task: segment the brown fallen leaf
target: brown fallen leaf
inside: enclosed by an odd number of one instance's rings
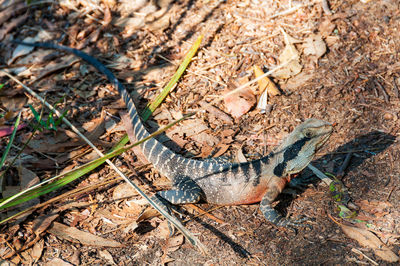
[[[259,87],[259,91],[262,92],[267,89],[268,95],[273,96],[280,95],[281,93],[277,87],[268,77],[264,77],[258,81]],[[254,73],[256,77],[257,78],[262,75],[264,74],[264,73],[261,68],[255,65],[253,67]]]
[[[228,124],[233,124],[233,119],[228,115],[224,112],[213,106],[208,104],[206,101],[201,101],[198,103],[210,113],[217,117],[223,121]]]
[[[363,201],[358,201],[357,204],[362,210],[371,214],[375,215],[375,217],[382,217],[390,213],[389,212],[388,210],[393,206],[391,203],[382,201],[377,201],[361,200]]]
[[[39,260],[42,255],[43,250],[44,246],[44,239],[40,239],[39,241],[35,243],[32,249],[31,255],[34,260],[34,263]]]
[[[181,234],[178,235],[168,239],[167,242],[167,252],[171,252],[175,251],[180,248],[184,241],[184,236]]]
[[[284,49],[279,56],[279,60],[281,64],[287,63],[285,66],[279,69],[272,74],[274,77],[286,79],[296,75],[301,71],[303,67],[300,63],[300,55],[292,41],[293,38],[291,37],[287,34],[281,29],[282,32],[285,38],[285,45],[286,45]]]
[[[214,154],[214,157],[219,157],[223,155],[228,149],[231,146],[223,143],[219,143],[216,147],[216,148],[214,149],[218,151]]]
[[[245,114],[253,107],[256,102],[256,98],[254,94],[252,89],[248,88],[244,88],[244,89],[232,94],[225,97],[224,100],[225,106],[229,114],[231,114],[233,117],[238,118]],[[230,91],[225,89],[224,93],[228,93]],[[233,84],[234,87],[237,84]]]
[[[54,214],[45,215],[41,215],[34,220],[32,224],[32,229],[34,233],[38,236],[43,232],[48,229],[53,222],[59,215],[58,213],[52,213]]]
[[[311,80],[314,76],[315,75],[310,73],[304,72],[302,72],[294,77],[290,78],[287,82],[286,84],[282,85],[282,88],[286,90],[292,90],[297,89],[304,85],[307,81]]]
[[[187,120],[183,121],[172,130],[167,133],[171,135],[175,134],[179,134],[181,136],[191,137],[199,134],[204,131],[208,129],[206,123],[199,119],[189,119],[191,120]]]
[[[46,231],[58,237],[59,238],[84,245],[92,246],[107,247],[123,247],[123,245],[117,241],[103,238],[92,234],[87,232],[82,231],[76,228],[67,226],[61,223],[55,222],[51,228]]]
[[[54,258],[44,264],[46,266],[71,266],[73,265],[59,258]]]
[[[8,33],[14,29],[14,28],[19,26],[20,25],[25,22],[25,21],[29,16],[29,14],[31,13],[27,12],[25,14],[18,17],[14,19],[7,23],[6,24],[0,31],[0,41],[4,39]]]
[[[124,182],[124,183],[119,184],[113,191],[113,195],[112,196],[114,201],[116,201],[138,195],[137,191],[129,184]]]
[[[306,55],[310,55],[314,56],[315,60],[319,58],[323,55],[324,55],[327,50],[325,42],[322,40],[322,36],[319,34],[315,35],[312,35],[305,39],[305,43],[303,44],[304,54]]]
[[[381,258],[386,261],[391,262],[399,262],[399,257],[391,250],[376,236],[371,232],[367,230],[341,224],[341,227],[344,233],[349,237],[357,241],[361,245],[373,249],[374,253]]]
[[[99,253],[100,257],[105,258],[103,259],[107,260],[110,265],[116,265],[115,261],[114,261],[112,256],[111,253],[106,250],[99,250]]]
[[[18,2],[20,1],[14,1],[13,3],[9,3],[4,9],[4,6],[1,7],[0,18],[0,25],[4,25],[3,23],[7,21],[9,19],[15,17],[19,14],[25,10],[29,8],[29,4],[24,1]]]
[[[152,208],[148,208],[137,218],[136,222],[138,223],[142,221],[147,220],[149,219],[160,215],[159,212]]]
[[[329,19],[325,19],[319,26],[319,31],[324,38],[330,35],[334,29],[335,29],[336,25],[332,23],[333,22]]]

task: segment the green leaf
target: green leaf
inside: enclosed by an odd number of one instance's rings
[[[21,112],[19,112],[19,113],[16,120],[14,124],[14,128],[9,140],[9,141],[5,150],[2,156],[0,163],[0,169],[1,169],[5,161],[10,150],[12,144],[14,140],[16,133],[17,132],[20,121],[21,116]]]
[[[193,57],[196,53],[201,43],[203,36],[204,35],[200,35],[191,48],[185,57],[183,61],[169,82],[162,91],[156,98],[153,102],[146,107],[141,115],[144,120],[147,120],[154,111],[161,103],[166,97],[178,81],[184,72],[191,61]]]

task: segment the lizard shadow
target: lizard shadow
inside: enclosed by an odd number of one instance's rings
[[[396,137],[392,135],[378,131],[373,131],[366,134],[357,136],[352,140],[340,146],[334,151],[327,154],[311,162],[311,164],[320,166],[326,165],[330,162],[333,162],[333,167],[329,166],[329,171],[332,171],[335,175],[342,174],[344,170],[347,173],[356,169],[367,160],[386,150],[391,145],[395,142]],[[303,170],[300,176],[293,179],[291,183],[297,188],[296,192],[294,196],[302,194],[308,185],[312,185],[316,186],[320,181],[320,179],[314,175],[312,171],[307,168]],[[294,197],[287,197],[285,192],[280,194],[277,200],[280,200],[276,207],[280,211],[285,210],[290,204]],[[344,169],[339,169],[341,168],[346,157],[350,153],[352,154],[349,165]],[[390,181],[390,177],[386,180],[382,179],[379,181],[382,182],[386,185]],[[359,186],[355,188],[360,190],[360,182],[352,180],[353,182],[357,182]],[[369,187],[361,188],[368,192]],[[345,180],[345,182],[351,180]]]

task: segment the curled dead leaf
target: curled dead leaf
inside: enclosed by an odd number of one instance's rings
[[[115,240],[107,239],[97,236],[87,232],[82,231],[76,228],[67,226],[61,223],[55,222],[51,228],[46,231],[62,239],[81,244],[90,246],[111,247],[122,247],[124,246]]]
[[[238,118],[245,114],[252,108],[256,101],[255,97],[252,90],[250,88],[246,88],[236,93],[230,95],[224,98],[225,107],[227,108],[228,113],[230,113],[233,117]]]
[[[344,233],[349,237],[357,241],[361,245],[373,249],[374,253],[381,258],[386,261],[391,262],[399,262],[399,257],[382,242],[376,235],[369,231],[364,229],[354,227],[341,224],[341,227]]]
[[[319,34],[317,35],[312,35],[305,39],[305,43],[303,44],[304,52],[305,55],[311,55],[316,57],[316,59],[320,58],[321,56],[325,54],[326,50],[327,50],[325,42],[322,40],[322,36]]]
[[[260,92],[262,92],[267,89],[268,95],[273,96],[280,95],[281,93],[277,87],[268,77],[264,77],[258,81],[259,87]],[[253,66],[254,73],[256,77],[257,78],[264,74],[264,73],[261,68],[255,65],[256,66]]]
[[[286,46],[282,52],[279,57],[279,60],[281,64],[287,63],[284,67],[279,69],[272,74],[274,77],[278,78],[282,78],[286,79],[296,75],[302,70],[302,66],[300,63],[300,55],[295,46],[294,45],[289,43]]]

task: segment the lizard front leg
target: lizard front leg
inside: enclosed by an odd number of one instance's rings
[[[272,223],[278,226],[285,227],[301,227],[305,226],[301,223],[306,220],[306,218],[300,219],[293,221],[284,217],[275,210],[271,205],[276,198],[281,192],[283,188],[282,189],[278,186],[275,184],[271,184],[262,199],[260,203],[260,210],[266,219]]]

